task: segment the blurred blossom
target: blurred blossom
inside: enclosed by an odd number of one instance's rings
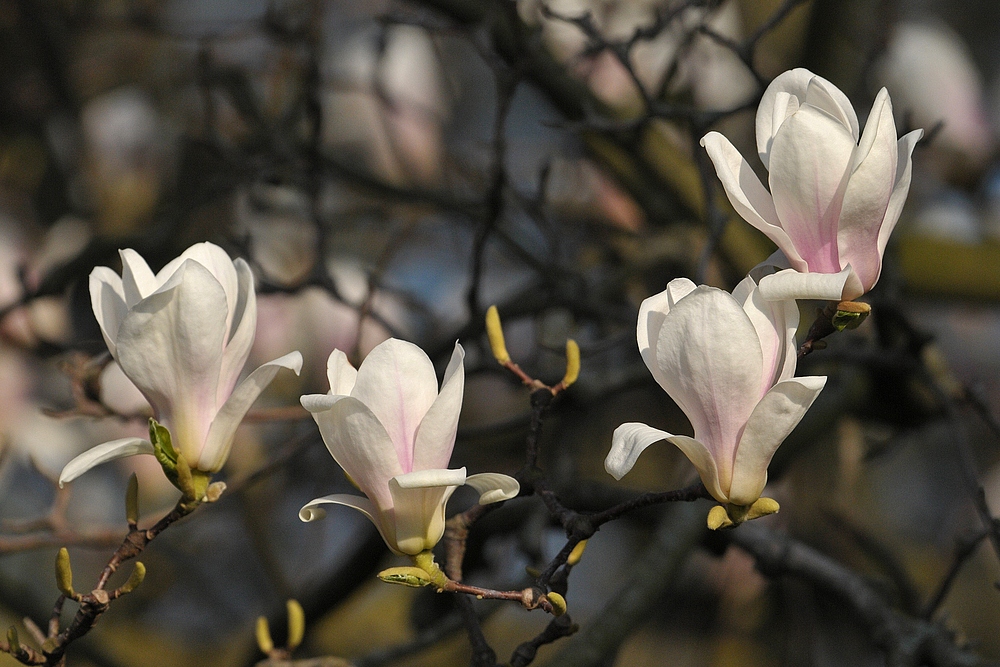
[[[157,202],[168,162],[169,133],[165,124],[146,94],[133,87],[113,91],[92,99],[83,107],[81,120],[85,138],[89,183],[93,192],[101,231],[110,234],[125,234],[131,232],[136,224],[149,218]]]
[[[801,67],[777,76],[764,92],[755,118],[758,154],[768,172],[769,192],[729,140],[718,132],[709,132],[702,140],[733,207],[741,217],[769,237],[777,245],[790,268],[761,280],[761,290],[768,299],[795,298],[846,300],[857,298],[872,288],[880,276],[883,252],[905,202],[911,179],[911,153],[923,130],[914,130],[898,140],[888,92],[883,88],[877,96],[862,135],[856,114],[846,95],[830,82]]]
[[[27,266],[26,279],[31,288],[36,288],[49,272],[65,264],[82,252],[92,238],[92,234],[89,225],[81,219],[71,216],[63,216],[48,231],[45,235],[41,246],[31,259]]]
[[[636,335],[641,355],[653,377],[687,416],[694,429],[694,437],[676,435],[639,423],[624,423],[614,431],[612,447],[605,461],[605,469],[618,480],[630,471],[645,448],[663,439],[677,446],[692,462],[709,492],[718,502],[747,507],[759,499],[767,480],[767,468],[775,451],[804,415],[825,385],[826,376],[794,377],[797,347],[794,339],[800,313],[793,301],[765,301],[751,277],[745,278],[731,294],[717,288],[698,286],[684,277],[670,281],[666,290],[645,300],[640,307]]]
[[[121,277],[107,267],[96,267],[89,278],[93,309],[112,357],[153,406],[156,419],[170,431],[173,449],[192,470],[210,474],[221,469],[228,457],[235,433],[246,412],[282,367],[299,372],[303,360],[297,351],[264,364],[236,385],[254,339],[257,316],[252,274],[243,259],[231,260],[224,250],[210,243],[195,244],[154,275],[144,260],[131,248],[120,251],[123,268]],[[94,447],[65,466],[59,483],[68,482],[99,463],[127,456],[154,453],[153,443],[140,438],[125,438]]]
[[[318,235],[310,216],[310,202],[305,193],[290,187],[258,184],[252,190],[241,189],[236,196],[235,215],[238,227],[249,235],[252,246],[253,259],[259,265],[267,280],[284,285],[292,286],[298,284],[309,275],[316,260]]]
[[[441,68],[429,35],[421,28],[410,26],[395,26],[387,31],[385,51],[379,55],[375,47],[376,40],[369,34],[353,39],[336,57],[334,79],[324,99],[323,140],[330,149],[345,151],[370,161],[370,167],[394,183],[435,183],[440,174],[443,149],[441,124],[447,114]]]
[[[900,119],[906,115],[913,125],[929,128],[942,121],[944,125],[931,144],[932,148],[946,148],[960,153],[967,166],[978,170],[992,153],[995,145],[995,135],[988,121],[981,76],[964,41],[942,23],[901,22],[895,26],[885,54],[875,68],[877,81],[892,89]]]
[[[373,522],[393,553],[415,555],[431,548],[444,536],[446,503],[457,487],[467,484],[479,491],[482,505],[515,497],[520,489],[516,479],[492,472],[467,476],[465,468],[455,470],[447,469],[455,441],[464,392],[464,350],[457,342],[439,391],[433,365],[420,347],[391,338],[375,348],[356,371],[341,351],[335,350],[328,359],[329,394],[301,396],[302,405],[312,413],[329,452],[366,497],[338,493],[313,500],[302,508],[299,516],[304,522],[322,518],[325,504],[345,505],[361,512]]]

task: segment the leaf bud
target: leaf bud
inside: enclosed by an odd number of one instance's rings
[[[562,385],[567,388],[575,382],[579,376],[580,366],[580,352],[578,344],[572,339],[568,339],[566,343],[566,354],[567,362],[565,375],[562,381]]]
[[[55,565],[56,580],[57,586],[61,593],[68,598],[75,599],[76,594],[73,588],[73,578],[69,553],[67,549],[63,547],[58,552]]]
[[[486,317],[486,329],[492,352],[498,363],[504,366],[512,360],[506,348],[504,336],[498,311],[494,304],[487,310]]]
[[[263,615],[257,618],[255,634],[258,646],[262,653],[269,655],[274,649],[274,644],[270,633],[267,619]]]
[[[300,645],[303,639],[305,630],[305,618],[304,611],[300,603],[294,599],[289,599],[286,604],[288,619],[288,633],[287,648],[291,651]]]

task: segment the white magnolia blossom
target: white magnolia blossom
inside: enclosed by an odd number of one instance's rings
[[[345,494],[330,495],[313,500],[300,510],[300,519],[308,522],[324,516],[323,504],[341,504],[359,510],[372,521],[393,553],[415,555],[433,547],[444,535],[446,502],[457,487],[467,483],[481,493],[480,503],[485,504],[514,498],[520,489],[516,480],[504,474],[486,473],[467,476],[465,468],[454,470],[447,469],[455,441],[464,388],[464,350],[457,342],[439,392],[433,364],[418,346],[391,338],[376,346],[356,371],[341,350],[335,350],[328,359],[329,394],[301,396],[301,404],[312,413],[331,455],[367,498]]]
[[[282,367],[299,373],[303,358],[295,351],[261,366],[236,386],[254,339],[257,315],[253,276],[243,259],[231,260],[225,251],[209,242],[193,245],[155,275],[135,250],[121,249],[122,277],[107,267],[96,267],[89,277],[92,306],[110,353],[152,406],[156,420],[170,431],[172,446],[192,470],[210,473],[220,470],[229,454],[236,430],[247,411]],[[125,438],[98,445],[72,460],[62,471],[59,484],[68,482],[99,463],[136,454],[154,454],[153,444],[141,438]]]
[[[830,82],[802,68],[785,72],[772,81],[764,93],[756,117],[756,137],[759,156],[768,171],[768,192],[735,147],[723,135],[711,131],[702,140],[732,205],[745,220],[768,236],[781,250],[791,268],[761,280],[760,288],[768,299],[799,298],[850,300],[867,292],[877,282],[887,241],[900,215],[911,181],[911,153],[923,130],[914,130],[897,140],[890,99],[884,88],[878,93],[862,135],[856,114],[847,97]]]
[[[638,423],[627,423],[617,427],[604,468],[618,480],[629,471],[645,447],[664,439],[676,445],[692,461],[709,493],[719,502],[748,507],[758,499],[767,481],[767,468],[775,450],[798,423],[826,383],[825,376],[793,377],[796,363],[795,333],[799,314],[794,302],[764,300],[752,278],[746,277],[731,294],[716,288],[696,285],[685,277],[671,281],[666,290],[643,301],[639,313],[637,331],[639,351],[655,379],[687,416],[694,429],[694,437],[676,435]]]

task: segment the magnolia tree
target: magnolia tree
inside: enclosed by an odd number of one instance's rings
[[[803,2],[622,4],[434,1],[382,7],[367,21],[338,6],[296,1],[210,20],[203,8],[166,7],[120,20],[178,58],[159,96],[133,89],[98,95],[75,77],[86,58],[51,64],[43,85],[74,81],[45,107],[46,126],[1,154],[0,167],[21,173],[0,194],[32,193],[38,219],[59,218],[43,235],[12,231],[9,294],[0,316],[11,377],[36,374],[46,416],[19,422],[32,400],[14,382],[0,409],[0,614],[8,625],[1,664],[430,665],[839,664],[976,665],[1000,656],[1000,645],[955,605],[953,621],[942,610],[965,570],[990,628],[1000,619],[989,573],[1000,556],[1000,524],[991,512],[986,455],[968,432],[1000,434],[989,398],[960,382],[902,300],[908,275],[894,266],[892,233],[904,216],[924,129],[906,127],[886,88],[866,95],[864,80],[891,25],[850,25],[866,65],[809,71],[788,54],[820,64],[838,60],[829,10]],[[58,5],[10,15],[13,26],[41,30],[58,18],[85,44],[109,18]],[[904,434],[941,483],[915,487],[913,461],[875,473],[885,430]],[[946,429],[944,450],[923,435]],[[804,45],[782,51],[764,38]],[[99,71],[115,80],[120,62]]]

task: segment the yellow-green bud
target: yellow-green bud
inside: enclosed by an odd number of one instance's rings
[[[19,652],[22,650],[20,645],[18,633],[15,626],[11,625],[7,632],[7,640],[12,652]]]
[[[565,375],[562,381],[563,386],[567,388],[577,380],[580,369],[580,352],[578,344],[572,339],[568,339],[566,343],[566,354],[567,362]]]
[[[269,629],[268,623],[266,617],[260,616],[257,620],[255,633],[258,646],[265,655],[269,655],[274,649],[274,644]]]
[[[287,647],[289,651],[293,650],[300,645],[304,637],[305,627],[305,618],[304,611],[300,603],[294,599],[289,599],[286,604],[288,619],[288,634]]]
[[[779,504],[774,500],[770,498],[761,497],[751,505],[747,514],[746,520],[750,520],[777,513],[780,509]]]
[[[126,514],[127,522],[131,525],[137,524],[139,519],[138,498],[138,484],[136,474],[132,473],[129,479],[127,487],[125,500],[126,508]]]
[[[431,575],[421,568],[410,566],[402,566],[389,568],[380,572],[377,576],[384,582],[398,584],[410,587],[423,587],[433,584]]]
[[[837,331],[842,331],[846,329],[855,329],[867,318],[871,311],[871,306],[867,303],[851,301],[843,301],[837,304],[837,310],[831,319],[831,323]]]
[[[146,568],[142,562],[136,562],[132,572],[129,578],[123,586],[119,589],[122,594],[128,594],[135,590],[143,581],[146,573]]]
[[[73,578],[69,553],[67,549],[64,547],[59,550],[57,556],[55,566],[56,579],[57,587],[64,596],[72,599],[77,596],[73,588]]]
[[[557,617],[561,616],[567,612],[567,604],[563,596],[554,592],[550,592],[545,595],[553,607],[552,614]]]
[[[572,550],[567,560],[567,565],[574,566],[581,560],[587,545],[587,540],[581,540]]]
[[[707,518],[707,524],[709,529],[716,530],[734,525],[727,512],[725,506],[717,505],[712,507]]]
[[[509,363],[511,359],[505,346],[505,341],[500,319],[496,306],[492,305],[487,311],[486,316],[486,329],[492,352],[497,361],[502,365]]]

